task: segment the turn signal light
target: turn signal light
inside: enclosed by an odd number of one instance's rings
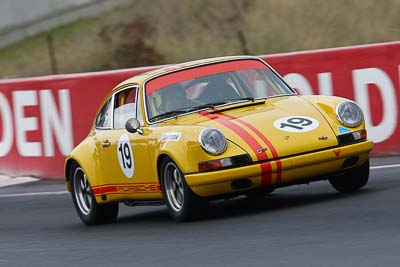
[[[232,165],[232,161],[231,158],[225,158],[223,159],[214,160],[202,162],[201,161],[198,165],[199,171],[206,171],[219,169],[225,167],[231,166]]]
[[[362,140],[367,138],[367,133],[365,129],[358,131],[352,133],[354,140]]]

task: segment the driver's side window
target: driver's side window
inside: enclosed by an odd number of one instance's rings
[[[133,87],[121,91],[116,93],[114,97],[114,110],[113,129],[121,129],[125,128],[125,124],[128,119],[132,118],[136,118],[137,92],[137,87]]]

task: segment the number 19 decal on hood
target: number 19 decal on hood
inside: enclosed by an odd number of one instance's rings
[[[118,159],[120,167],[124,174],[127,178],[132,178],[134,173],[134,158],[133,153],[131,147],[129,138],[127,134],[124,134],[119,138],[117,147],[117,151]]]
[[[280,130],[288,132],[298,133],[303,132],[307,132],[311,131],[315,129],[319,126],[319,122],[315,119],[310,117],[304,116],[288,116],[290,117],[286,117],[278,119],[273,123],[274,127]]]

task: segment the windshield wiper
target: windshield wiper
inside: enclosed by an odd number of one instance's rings
[[[246,101],[245,100],[254,102],[255,100],[255,98],[251,97],[246,97],[244,98],[239,98],[223,100],[209,103],[198,106],[192,108],[192,111],[200,109],[210,108],[211,109],[215,109],[216,106],[225,105],[223,104],[228,104],[232,103],[233,104],[237,102],[244,101]]]
[[[174,110],[159,114],[151,118],[150,121],[156,121],[165,118],[173,116],[176,117],[178,115],[202,109],[214,109],[218,106],[226,104],[233,103],[243,101],[245,100],[254,102],[256,98],[250,97],[246,97],[244,98],[239,98],[224,100],[208,103],[199,106],[191,107],[187,107],[175,110]]]
[[[229,100],[231,101],[243,101],[245,100],[254,102],[256,99],[257,98],[251,97],[245,97],[241,98],[237,98]]]
[[[191,111],[191,108],[181,108],[183,109],[179,109],[170,111],[163,113],[157,115],[152,117],[150,120],[151,121],[155,121],[172,116],[177,117],[177,115],[179,115]]]
[[[194,107],[192,107],[192,111],[195,110],[208,108],[213,109],[217,106],[229,103],[231,101],[227,100],[222,100],[224,101],[220,101],[208,103],[198,106]]]

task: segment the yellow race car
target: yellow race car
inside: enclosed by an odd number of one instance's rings
[[[244,195],[251,197],[271,193],[275,188],[327,179],[338,192],[353,192],[366,185],[369,175],[369,154],[373,147],[373,142],[368,140],[362,111],[355,102],[342,98],[326,96],[300,96],[266,63],[258,57],[241,56],[216,58],[190,62],[166,67],[135,76],[121,83],[109,93],[101,104],[89,135],[67,157],[65,163],[65,179],[78,215],[84,223],[89,225],[114,221],[118,217],[119,201],[131,206],[142,204],[166,204],[171,215],[177,221],[186,221],[202,216],[211,200]]]

